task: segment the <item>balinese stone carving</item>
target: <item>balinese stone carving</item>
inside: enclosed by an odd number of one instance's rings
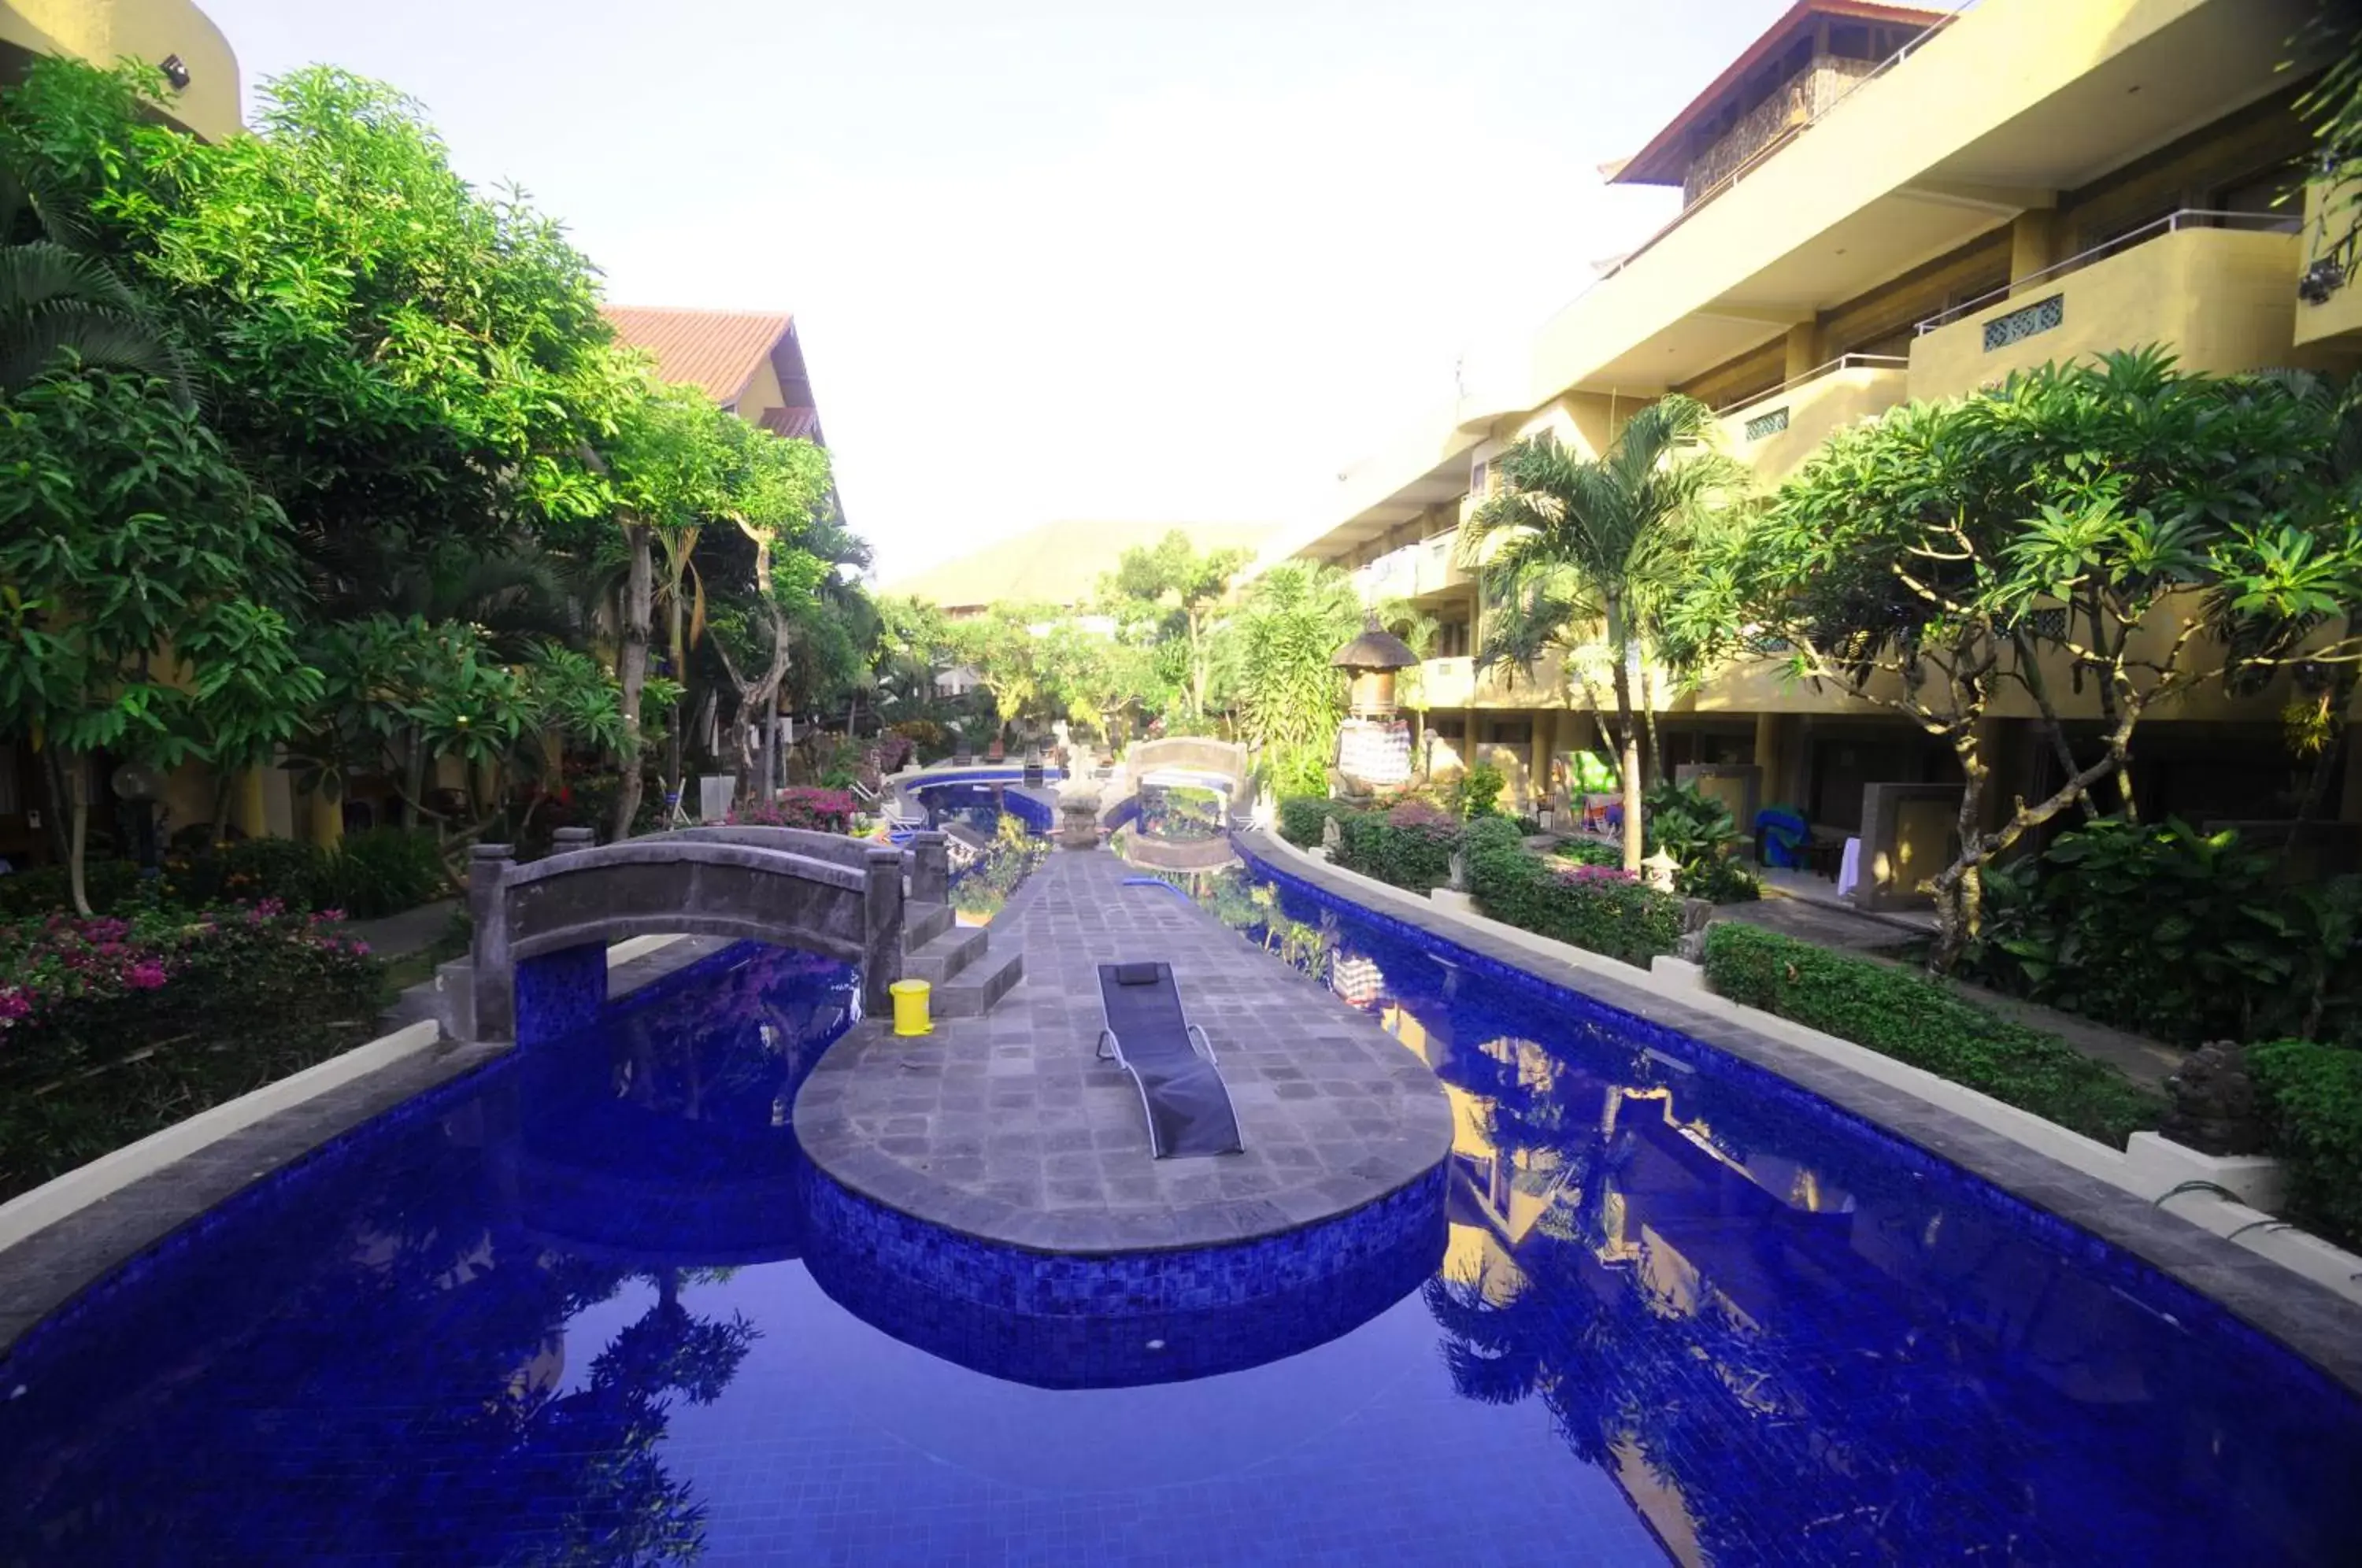
[[[2213,1156],[2264,1154],[2269,1142],[2269,1126],[2245,1063],[2245,1048],[2235,1042],[2221,1041],[2202,1044],[2165,1083],[2170,1103],[2158,1130],[2167,1139]]]

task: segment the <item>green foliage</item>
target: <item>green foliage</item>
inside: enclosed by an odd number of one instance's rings
[[[1330,661],[1360,631],[1364,614],[1350,578],[1331,566],[1293,560],[1281,563],[1255,580],[1223,630],[1219,659],[1222,683],[1235,701],[1242,736],[1256,750],[1258,777],[1276,795],[1322,792],[1346,699],[1345,678]]]
[[[1168,717],[1194,723],[1206,720],[1213,680],[1215,655],[1210,622],[1233,577],[1250,561],[1253,553],[1243,549],[1197,550],[1186,532],[1175,528],[1153,546],[1125,550],[1115,571],[1103,578],[1098,593],[1101,610],[1115,621],[1117,640],[1141,656],[1131,667],[1129,693],[1149,718]]]
[[[127,920],[73,921],[61,917],[0,927],[0,1199],[184,1118],[321,1060],[369,1037],[385,999],[382,967],[329,921],[260,909],[233,908],[207,911],[143,909]]]
[[[1678,864],[1673,885],[1681,895],[1722,903],[1746,901],[1760,896],[1755,878],[1736,856],[1746,837],[1725,803],[1694,787],[1667,783],[1653,788],[1645,798],[1649,853],[1665,852]]]
[[[1422,895],[1450,880],[1450,862],[1459,842],[1458,821],[1439,808],[1414,801],[1385,812],[1338,813],[1339,842],[1332,859],[1341,867]]]
[[[449,873],[435,834],[395,827],[384,827],[347,834],[334,850],[322,856],[309,900],[314,908],[340,910],[353,919],[376,919],[447,897],[453,891]]]
[[[1317,847],[1322,842],[1325,824],[1331,818],[1350,812],[1345,803],[1327,796],[1308,794],[1283,797],[1278,803],[1277,832],[1288,843],[1303,848]]]
[[[1705,944],[1705,978],[1718,994],[1894,1057],[2118,1148],[2132,1132],[2156,1126],[2162,1104],[2112,1067],[2085,1056],[2057,1037],[2002,1018],[1922,976],[1861,957],[1835,953],[1751,925],[1725,921],[1708,927]]]
[[[2290,888],[2273,884],[2273,857],[2242,849],[2234,830],[2203,835],[2177,819],[2144,825],[2104,817],[2061,836],[2040,857],[2028,857],[1987,874],[1985,922],[1963,956],[1962,972],[1984,984],[2153,1037],[2190,1044],[2224,1037],[2255,1039],[2291,1031],[2327,1039],[2362,1027],[2362,878],[2342,878],[2323,885]]]
[[[1499,800],[1507,784],[1502,770],[1489,763],[1478,763],[1466,769],[1454,779],[1451,787],[1451,808],[1462,819],[1491,815],[1497,812]]]
[[[961,912],[991,917],[1001,910],[1021,883],[1045,860],[1052,849],[1048,840],[1031,834],[1017,817],[1004,814],[999,820],[994,839],[987,845],[978,860],[953,873],[952,905]]]
[[[2277,1152],[2285,1163],[2290,1181],[2288,1217],[2349,1250],[2362,1247],[2362,1050],[2290,1038],[2256,1045],[2246,1053],[2247,1066],[2274,1122]]]
[[[1570,870],[1555,869],[1523,846],[1516,823],[1496,815],[1471,822],[1463,840],[1468,888],[1481,911],[1491,918],[1643,967],[1655,956],[1676,952],[1683,931],[1683,912],[1680,899],[1652,889],[1609,867],[1581,866]]]

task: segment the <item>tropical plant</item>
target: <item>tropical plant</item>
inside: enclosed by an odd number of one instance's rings
[[[90,228],[71,208],[47,171],[16,139],[0,132],[0,396],[20,392],[61,361],[156,377],[184,409],[193,405],[186,359],[151,309],[103,257],[92,252]]]
[[[190,758],[239,762],[291,736],[323,690],[319,674],[298,658],[292,628],[280,608],[296,593],[282,513],[247,481],[211,431],[149,380],[95,370],[39,381],[0,409],[0,712],[3,724],[43,748],[58,820],[69,822],[73,907],[91,912],[83,881],[88,818],[86,761],[99,751],[164,770]]]
[[[1192,723],[1202,723],[1208,715],[1216,661],[1212,633],[1215,613],[1234,578],[1253,556],[1245,549],[1198,550],[1186,532],[1175,528],[1154,546],[1135,547],[1123,552],[1116,570],[1101,579],[1098,593],[1101,608],[1116,622],[1120,637],[1169,663],[1169,685],[1185,701],[1184,716]]]
[[[1220,679],[1236,704],[1241,734],[1255,750],[1257,772],[1264,787],[1279,795],[1323,792],[1345,703],[1345,680],[1330,660],[1360,630],[1365,614],[1350,577],[1332,566],[1293,560],[1278,564],[1253,580],[1222,630],[1218,659]]]
[[[1467,768],[1454,779],[1451,787],[1451,809],[1462,819],[1495,814],[1498,808],[1498,801],[1507,785],[1507,779],[1501,769],[1488,763],[1478,763]]]
[[[1840,432],[1783,487],[1754,526],[1716,538],[1668,613],[1684,657],[1777,656],[1794,678],[1825,682],[1899,712],[1950,750],[1963,775],[1957,856],[1930,881],[1940,920],[1931,966],[1948,970],[1978,931],[1986,868],[2026,834],[2070,810],[2136,812],[2132,740],[2145,715],[2212,678],[2259,676],[2303,661],[2327,666],[2362,658],[2362,630],[2353,623],[2362,557],[2349,500],[2323,483],[2319,463],[2334,440],[2326,408],[2281,379],[2184,376],[2153,349],[2014,375],[1998,392],[1945,404],[1911,404]],[[1987,823],[1986,717],[1998,692],[2014,685],[2033,702],[2057,751],[2059,784]],[[2068,744],[2063,703],[2088,690],[2102,719],[2099,742],[2080,754]]]
[[[1760,893],[1754,878],[1736,856],[1746,837],[1726,803],[1694,787],[1668,783],[1655,786],[1645,798],[1650,853],[1664,853],[1676,863],[1674,889],[1684,896],[1722,903],[1751,900]]]
[[[1676,393],[1643,408],[1627,423],[1605,455],[1586,459],[1547,435],[1518,442],[1499,461],[1504,486],[1480,504],[1462,528],[1457,550],[1462,563],[1481,572],[1486,600],[1501,609],[1476,657],[1481,667],[1507,662],[1530,672],[1544,651],[1598,626],[1610,667],[1624,807],[1626,869],[1637,872],[1643,854],[1641,813],[1641,722],[1652,707],[1643,688],[1649,624],[1679,575],[1689,547],[1719,502],[1738,486],[1743,469],[1705,448],[1712,425],[1711,411],[1695,400]]]

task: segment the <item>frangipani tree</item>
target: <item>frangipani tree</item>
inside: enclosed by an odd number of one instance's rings
[[[1826,682],[1900,713],[1950,750],[1964,778],[1955,859],[1932,880],[1941,928],[1931,963],[1948,969],[1980,926],[1982,868],[2047,822],[2087,803],[2135,813],[2133,740],[2145,716],[2210,680],[2362,657],[2352,609],[2362,598],[2362,541],[2351,494],[2327,480],[2334,432],[2321,407],[2279,379],[2182,376],[2167,355],[2152,349],[2014,376],[1999,391],[1948,403],[1908,405],[1840,432],[1776,493],[1754,525],[1722,540],[1698,562],[1667,619],[1691,657],[1780,651],[1794,678]],[[2002,691],[2024,691],[2058,751],[2059,782],[2046,795],[1991,812],[1984,723]],[[2098,739],[2079,754],[2063,726],[2075,687],[2092,690]]]
[[[157,381],[100,370],[50,373],[0,406],[0,722],[48,754],[50,788],[70,831],[68,855],[73,905],[89,914],[83,878],[88,817],[86,759],[100,751],[163,769],[192,758],[235,765],[289,738],[322,693],[320,673],[301,660],[282,605],[296,598],[297,580],[279,508],[247,481],[214,435]]]

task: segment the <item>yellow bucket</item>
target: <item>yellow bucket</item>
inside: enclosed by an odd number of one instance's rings
[[[929,1034],[932,1029],[929,1014],[930,982],[919,979],[902,979],[891,983],[889,988],[893,999],[894,1032],[897,1036],[922,1036]]]

